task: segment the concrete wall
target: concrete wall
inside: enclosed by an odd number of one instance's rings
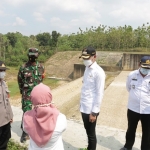
[[[122,60],[122,64],[123,70],[128,71],[130,71],[135,70],[139,68],[139,63],[142,57],[146,55],[150,55],[150,54],[136,54],[124,53],[123,56]]]
[[[74,70],[73,75],[73,79],[76,79],[82,77],[84,73],[85,68],[84,64],[74,64]],[[100,65],[104,70],[105,71],[109,71],[116,72],[114,71],[122,70],[122,67],[118,66],[106,66]]]
[[[137,54],[127,53],[123,53],[123,54],[121,58],[116,64],[116,66],[112,66],[111,64],[109,65],[100,65],[104,70],[105,71],[109,71],[113,72],[122,70],[126,71],[130,71],[135,70],[139,68],[139,63],[142,57],[146,55],[150,55],[150,54]],[[83,64],[74,64],[73,80],[74,79],[76,79],[82,77],[84,73],[85,67]]]
[[[82,77],[84,73],[85,67],[83,64],[74,64],[74,70],[73,75],[73,79],[76,79]]]

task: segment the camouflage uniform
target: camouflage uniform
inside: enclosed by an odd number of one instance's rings
[[[37,61],[36,60],[36,64],[34,67],[30,61],[27,62],[27,63],[20,67],[18,75],[18,82],[20,90],[20,92],[22,95],[22,108],[23,112],[27,112],[25,111],[33,109],[32,108],[32,104],[30,100],[30,94],[34,86],[35,86],[42,82],[43,78],[44,71],[44,67]]]
[[[38,55],[38,49],[34,48],[29,48],[28,53],[28,55],[29,61],[22,66],[20,68],[18,74],[18,83],[20,91],[20,92],[22,95],[22,104],[23,116],[25,112],[32,109],[32,102],[30,100],[30,94],[33,88],[37,85],[43,81],[44,75],[44,67],[37,61]],[[22,134],[21,139],[20,137],[20,142],[23,143],[29,138],[28,134],[23,131]],[[23,126],[22,127],[23,119],[21,123],[21,129]]]

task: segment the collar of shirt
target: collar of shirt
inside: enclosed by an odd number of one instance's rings
[[[89,68],[94,69],[95,68],[97,64],[96,61],[89,67],[86,68]]]

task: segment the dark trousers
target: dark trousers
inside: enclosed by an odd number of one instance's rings
[[[97,139],[96,136],[96,130],[95,132],[97,118],[96,117],[96,121],[92,123],[90,122],[89,121],[89,114],[81,113],[82,115],[82,119],[84,124],[84,128],[85,128],[88,139],[88,145],[87,149],[90,150],[96,150]]]
[[[6,150],[7,148],[7,144],[9,140],[11,137],[11,128],[10,130],[11,126],[10,128],[10,123],[9,123],[5,125],[0,127],[0,150]]]
[[[128,109],[127,113],[128,123],[128,128],[126,134],[126,142],[124,147],[129,148],[127,149],[132,149],[133,143],[134,145],[136,130],[138,123],[139,119],[141,121],[142,129],[142,137],[141,146],[141,150],[150,150],[150,114],[140,114],[132,111]]]

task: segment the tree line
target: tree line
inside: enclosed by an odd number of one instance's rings
[[[77,33],[67,34],[62,35],[56,31],[52,31],[52,33],[46,32],[35,35],[25,36],[18,32],[14,33],[15,32],[9,32],[6,34],[0,34],[0,59],[4,61],[7,65],[12,66],[19,66],[23,63],[21,62],[27,61],[27,52],[28,48],[33,47],[34,47],[38,48],[40,52],[39,61],[44,62],[52,55],[56,52],[59,51],[69,51],[67,50],[76,51],[81,50],[86,46],[90,45],[97,49],[97,50],[106,51],[131,51],[142,52],[147,51],[145,52],[150,52],[150,27],[149,23],[147,23],[135,29],[134,30],[132,26],[126,26],[128,25],[123,26],[113,27],[102,25],[97,26],[99,27],[94,27],[92,26],[88,29],[87,27],[85,31],[80,28],[78,32]]]

